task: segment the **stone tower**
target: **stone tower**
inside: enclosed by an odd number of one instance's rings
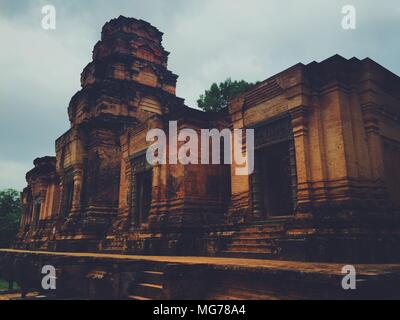
[[[109,22],[103,27],[101,40],[94,46],[93,59],[84,69],[81,76],[82,89],[72,97],[68,110],[71,129],[56,141],[57,169],[60,179],[59,227],[61,232],[57,241],[63,243],[63,249],[74,249],[74,243],[85,238],[85,246],[95,248],[99,238],[104,234],[118,210],[118,201],[120,170],[120,148],[119,137],[124,130],[144,121],[153,115],[162,115],[183,104],[183,100],[175,97],[175,89],[177,76],[167,69],[168,52],[162,46],[162,33],[145,21],[121,16]],[[81,244],[77,245],[82,249]]]

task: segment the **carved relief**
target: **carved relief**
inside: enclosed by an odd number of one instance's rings
[[[275,143],[284,141],[289,140],[293,138],[292,128],[290,120],[290,116],[280,120],[270,121],[263,125],[257,126],[255,129],[255,147],[256,149],[264,147]]]
[[[141,83],[152,87],[156,87],[158,83],[158,79],[157,76],[151,68],[145,68],[141,70],[136,78],[137,81]]]

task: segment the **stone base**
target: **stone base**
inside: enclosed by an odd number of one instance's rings
[[[324,208],[304,216],[299,214],[291,221],[287,227],[286,235],[275,242],[280,248],[280,258],[303,261],[369,263],[385,263],[400,262],[400,254],[397,249],[400,245],[400,224],[399,213],[394,210],[371,211],[365,210],[355,210],[332,208]]]
[[[400,221],[398,212],[394,210],[371,211],[354,209],[336,206],[336,207],[315,208],[311,211],[286,217],[268,219],[264,221],[244,221],[199,227],[182,224],[157,226],[145,225],[138,230],[124,226],[112,226],[106,237],[104,231],[106,223],[88,223],[95,220],[85,219],[79,222],[79,226],[89,225],[98,227],[79,231],[73,227],[74,232],[63,231],[56,238],[51,234],[56,222],[50,221],[40,224],[26,240],[22,234],[14,248],[33,250],[75,252],[95,252],[166,256],[227,256],[243,258],[251,258],[324,262],[381,263],[400,262],[400,254],[394,248],[400,247]],[[233,244],[240,247],[233,250],[234,255],[226,255],[225,251]],[[259,254],[265,246],[270,252],[267,256]]]
[[[358,263],[400,263],[400,253],[396,250],[400,245],[400,237],[384,236],[347,236],[333,236],[329,237],[323,236],[313,236],[301,237],[301,236],[278,240],[277,242],[281,249],[280,259],[288,259],[300,261],[329,262],[341,262],[345,263],[349,262]]]
[[[356,272],[356,290],[344,290],[341,285],[344,275],[341,271],[344,265],[335,263],[314,263],[244,259],[197,257],[176,257],[113,255],[107,254],[40,252],[9,250],[0,250],[0,273],[7,280],[14,280],[25,290],[38,291],[49,297],[49,293],[41,289],[41,268],[45,265],[54,265],[57,275],[56,289],[52,294],[54,298],[87,299],[184,299],[218,300],[235,299],[267,300],[272,299],[399,299],[400,273],[400,264],[354,265]],[[150,282],[153,286],[143,286]]]

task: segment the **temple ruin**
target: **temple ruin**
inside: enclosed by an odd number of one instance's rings
[[[399,246],[400,242],[400,78],[371,59],[348,59],[335,55],[321,62],[299,63],[265,80],[230,101],[228,108],[216,113],[206,113],[186,106],[184,100],[174,95],[178,76],[168,69],[168,52],[162,47],[162,33],[147,22],[122,16],[105,24],[100,41],[94,46],[93,59],[81,73],[81,90],[72,97],[68,110],[71,128],[55,141],[56,156],[35,159],[33,168],[26,176],[28,185],[22,193],[24,212],[15,245],[16,249],[52,252],[72,252],[153,256],[188,256],[248,258],[313,262],[389,263],[400,262]],[[146,161],[146,132],[154,127],[168,131],[168,121],[177,121],[179,128],[207,129],[212,128],[251,128],[255,130],[255,172],[249,176],[234,175],[234,165],[197,165],[167,164],[152,166]]]
[[[95,45],[92,61],[84,69],[81,76],[82,89],[72,97],[68,110],[71,128],[56,141],[56,156],[36,159],[34,169],[27,174],[28,187],[23,192],[24,214],[16,247],[42,250],[124,252],[132,254],[171,255],[261,255],[273,258],[297,256],[302,260],[377,260],[394,258],[390,247],[397,236],[397,212],[400,196],[400,128],[399,121],[400,79],[370,59],[345,59],[337,55],[320,63],[298,64],[268,79],[231,101],[228,109],[214,114],[189,108],[174,94],[178,76],[167,69],[168,52],[162,47],[162,33],[148,23],[140,20],[121,17],[107,23],[103,28],[101,40]],[[146,132],[152,128],[167,129],[168,121],[177,121],[180,128],[255,128],[256,170],[251,176],[231,175],[231,169],[225,165],[164,165],[150,167],[143,156],[147,147]],[[245,238],[246,233],[259,239]]]

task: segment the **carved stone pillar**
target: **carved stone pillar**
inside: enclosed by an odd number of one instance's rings
[[[40,217],[41,205],[42,197],[40,194],[36,194],[34,197],[33,203],[31,229],[31,230],[35,231],[37,228]]]
[[[363,112],[365,131],[366,131],[369,154],[371,165],[371,172],[373,179],[377,182],[383,182],[384,178],[383,149],[380,134],[379,120],[379,116],[376,104],[368,104],[362,106]]]
[[[295,144],[294,140],[290,140],[289,143],[289,164],[291,184],[292,188],[292,192],[293,210],[295,210],[297,205],[297,190],[298,186],[296,158],[296,155]]]
[[[39,222],[44,219],[46,211],[46,192],[47,190],[43,188],[41,192],[40,200],[41,204],[41,206],[38,221]]]
[[[308,208],[311,204],[310,175],[309,151],[308,130],[308,119],[310,111],[308,106],[301,105],[290,110],[290,112],[292,119],[292,123],[294,139],[297,173],[297,208],[301,211],[302,208]]]
[[[73,191],[72,210],[73,212],[78,211],[80,206],[81,200],[82,180],[83,169],[80,167],[74,169],[73,176],[73,186],[74,184]]]
[[[64,210],[63,206],[64,200],[63,202],[64,196],[64,184],[63,179],[60,179],[59,186],[59,195],[60,195],[57,200],[57,211],[59,214],[58,218],[63,217],[64,212],[62,211]]]
[[[257,220],[262,218],[263,203],[262,186],[262,179],[260,169],[260,165],[259,161],[256,160],[253,174],[251,178],[252,182],[252,196],[253,214],[253,218]]]

